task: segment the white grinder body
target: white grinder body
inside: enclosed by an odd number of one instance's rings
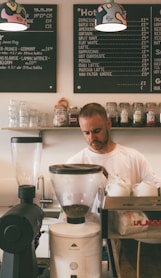
[[[61,222],[63,223],[58,223],[51,226],[49,231],[50,233],[50,278],[101,278],[101,256],[102,252],[101,247],[101,232],[100,225],[96,223],[91,222],[87,222],[79,224],[72,224],[65,222]]]

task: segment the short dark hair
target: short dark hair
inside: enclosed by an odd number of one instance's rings
[[[80,109],[79,116],[80,117],[91,117],[97,114],[98,114],[103,118],[106,120],[107,119],[107,115],[106,111],[104,107],[98,103],[89,103],[85,105]]]

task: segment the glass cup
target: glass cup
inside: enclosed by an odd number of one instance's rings
[[[29,119],[29,127],[38,127],[39,119],[38,114],[38,110],[36,109],[32,109],[30,110]]]
[[[28,106],[26,101],[22,101],[20,102],[19,113],[19,126],[22,127],[28,127],[29,125],[29,111]]]
[[[42,127],[47,127],[49,123],[49,114],[47,113],[40,113],[39,122],[39,126]]]
[[[11,99],[9,102],[8,109],[8,126],[11,127],[17,127],[19,123],[18,116],[18,102],[15,100]]]

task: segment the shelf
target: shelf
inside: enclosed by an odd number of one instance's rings
[[[55,130],[80,130],[80,128],[78,127],[54,127],[48,126],[46,127],[32,127],[34,128],[30,127],[32,128],[28,127],[5,127],[1,129],[4,130],[19,131],[35,131],[33,130],[37,131],[35,130],[40,131]]]
[[[53,127],[50,126],[46,127],[38,127],[34,128],[26,127],[25,128],[17,127],[12,128],[8,127],[0,128],[3,130],[20,131],[42,131],[63,130],[80,130],[80,127]],[[161,127],[112,127],[111,131],[112,130],[155,130],[153,129],[157,130],[161,130]]]

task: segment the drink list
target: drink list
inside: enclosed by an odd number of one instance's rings
[[[123,5],[126,11],[127,23],[127,29],[120,32],[104,32],[96,31],[94,27],[96,10],[99,5],[74,5],[74,89],[74,93],[157,93],[161,93],[161,5],[137,4]]]
[[[29,27],[26,31],[20,32],[8,32],[0,31],[0,80],[1,84],[0,89],[1,92],[56,92],[56,17],[57,5],[24,5],[27,13],[27,20]]]

